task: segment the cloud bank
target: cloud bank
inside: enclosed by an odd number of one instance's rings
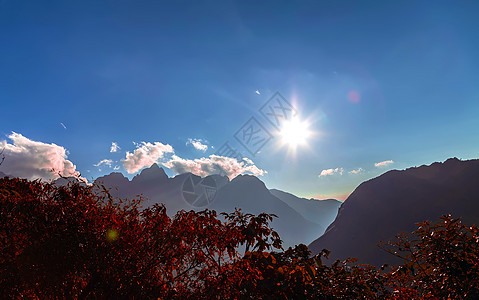
[[[187,145],[191,144],[196,149],[205,152],[208,148],[208,146],[204,143],[208,142],[201,139],[193,139],[189,138],[186,144]]]
[[[5,160],[0,167],[0,171],[10,176],[32,179],[40,179],[49,180],[59,178],[59,174],[65,177],[77,177],[87,183],[85,178],[81,177],[74,164],[68,160],[67,151],[64,147],[53,144],[49,144],[31,140],[18,133],[13,132],[8,137],[13,143],[11,144],[6,141],[0,141],[0,149],[4,149]]]
[[[154,163],[158,163],[178,174],[189,172],[202,177],[214,174],[218,174],[225,175],[232,179],[237,176],[244,173],[249,173],[260,177],[268,172],[257,167],[252,160],[245,158],[240,161],[234,158],[215,155],[194,159],[185,159],[175,154],[173,147],[168,144],[163,144],[159,142],[152,143],[148,142],[143,142],[138,144],[135,144],[137,148],[132,152],[126,152],[126,158],[121,160],[123,166],[129,174],[136,173],[145,167],[149,167]],[[202,151],[207,149],[208,146],[202,143],[207,143],[207,141],[198,139],[189,139],[187,144],[191,144],[197,149]],[[168,153],[174,153],[169,159],[164,159]]]
[[[318,177],[329,176],[339,173],[341,176],[343,173],[343,168],[334,168],[336,169],[330,168],[332,169],[326,169],[321,171],[320,175],[318,175]]]
[[[227,176],[231,179],[243,173],[250,173],[256,176],[261,176],[267,173],[266,171],[258,168],[251,160],[247,159],[240,162],[233,158],[215,155],[210,155],[210,156],[192,160],[186,159],[173,155],[171,160],[163,164],[166,167],[179,174],[189,172],[202,177],[214,174],[222,174]]]
[[[173,153],[174,151],[171,145],[167,144],[166,145],[159,142],[152,143],[148,142],[143,142],[139,144],[136,144],[137,148],[131,153],[126,151],[126,158],[121,160],[123,166],[129,174],[135,173],[145,167],[150,167],[153,163],[157,163],[159,159],[163,158],[166,153]]]
[[[388,161],[384,161],[377,163],[374,164],[376,168],[377,167],[381,167],[389,165],[394,163],[394,161],[392,160],[386,160]]]

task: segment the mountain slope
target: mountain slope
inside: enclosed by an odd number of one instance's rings
[[[286,246],[290,246],[301,243],[307,244],[315,238],[319,234],[324,231],[326,227],[307,220],[299,213],[270,193],[262,181],[255,177],[250,175],[239,175],[228,184],[218,191],[218,195],[216,201],[212,203],[210,208],[220,212],[232,212],[236,207],[247,213],[258,214],[263,212],[276,214],[279,217],[273,221],[272,225],[274,229],[278,231]]]
[[[335,220],[328,228],[325,234],[309,245],[313,253],[317,253],[324,248],[331,250],[332,259],[338,258],[355,257],[362,263],[371,263],[377,265],[386,263],[393,264],[398,263],[397,259],[375,246],[381,241],[388,241],[401,232],[410,232],[416,228],[415,223],[426,220],[435,221],[444,214],[450,214],[454,217],[462,217],[466,224],[479,224],[479,198],[479,160],[461,161],[455,158],[441,163],[407,169],[403,171],[390,171],[374,179],[362,183],[348,198],[342,205]]]
[[[332,223],[337,215],[340,205],[343,203],[334,199],[329,199],[323,200],[300,198],[290,193],[275,189],[270,189],[270,192],[275,196],[287,204],[301,214],[305,218],[310,221],[318,224],[322,226],[327,227]]]

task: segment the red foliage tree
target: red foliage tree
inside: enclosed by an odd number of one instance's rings
[[[191,212],[181,211],[172,220],[168,217],[164,206],[156,205],[150,208],[140,209],[139,200],[127,201],[112,199],[106,191],[100,192],[93,187],[87,187],[76,184],[60,187],[45,182],[0,178],[0,289],[6,297],[73,298],[101,297],[110,298],[186,298],[194,295],[198,296],[213,295],[217,297],[241,294],[234,287],[256,273],[243,263],[237,249],[241,245],[261,250],[282,245],[278,235],[267,225],[273,216],[265,214],[255,216],[238,212],[225,215],[227,221],[220,221],[214,211]]]
[[[383,244],[388,252],[403,259],[404,263],[400,266],[392,269],[388,276],[389,285],[395,290],[394,298],[401,299],[419,295],[425,299],[479,299],[479,229],[474,225],[469,227],[465,225],[458,219],[454,219],[449,215],[441,217],[437,224],[431,224],[429,221],[418,223],[418,229],[411,234],[402,234],[397,236],[397,240],[387,246]]]
[[[125,298],[166,299],[441,299],[479,299],[479,230],[475,226],[467,227],[458,220],[445,215],[437,225],[424,221],[412,235],[402,235],[386,247],[389,252],[404,259],[404,265],[380,269],[367,265],[357,265],[354,259],[333,262],[330,266],[323,264],[323,259],[328,257],[330,251],[324,250],[313,258],[304,244],[282,251],[280,237],[269,225],[274,216],[264,213],[257,216],[237,211],[219,216],[214,211],[206,210],[201,212],[181,211],[172,218],[168,217],[165,206],[157,205],[144,209],[140,206],[142,199],[126,201],[112,198],[108,192],[100,187],[92,187],[75,184],[59,187],[49,183],[4,177],[0,182],[0,298],[121,299]]]

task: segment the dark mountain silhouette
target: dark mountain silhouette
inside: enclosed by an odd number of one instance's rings
[[[305,218],[310,221],[318,224],[322,226],[326,227],[333,222],[337,215],[338,210],[342,203],[343,202],[333,199],[328,199],[322,200],[301,198],[294,195],[290,193],[275,189],[270,189],[270,192],[279,199],[287,204],[302,215]]]
[[[257,214],[264,212],[277,214],[279,218],[273,222],[273,227],[278,231],[285,242],[285,247],[300,243],[309,243],[324,232],[329,223],[319,221],[321,216],[317,218],[315,222],[310,221],[288,204],[274,196],[266,187],[263,182],[254,176],[246,175],[241,175],[230,181],[226,176],[212,175],[204,178],[188,173],[181,174],[169,179],[163,169],[154,163],[150,168],[144,169],[140,174],[135,176],[131,181],[120,173],[113,173],[96,179],[95,183],[104,185],[114,197],[131,198],[141,194],[147,199],[142,206],[148,206],[158,203],[164,203],[170,216],[174,215],[178,210],[203,210],[204,208],[213,209],[218,212],[232,212],[239,207],[243,212]],[[324,206],[324,210],[330,210],[324,213],[325,217],[337,213],[337,207]],[[298,198],[294,201],[311,201],[304,199]]]
[[[461,217],[466,224],[479,224],[479,160],[460,161],[456,157],[441,163],[434,163],[429,166],[422,166],[399,171],[390,171],[376,178],[362,183],[347,199],[341,206],[335,220],[328,228],[325,234],[308,246],[314,254],[325,248],[331,251],[331,259],[353,257],[358,258],[360,263],[371,263],[377,265],[381,265],[385,263],[396,264],[401,262],[393,256],[376,246],[380,241],[389,241],[397,234],[403,232],[411,232],[416,228],[415,223],[427,220],[435,222],[441,215],[450,214],[454,217]]]
[[[181,189],[186,176],[186,173],[169,179],[163,169],[154,163],[150,168],[146,168],[139,174],[134,177],[131,181],[122,174],[117,172],[97,178],[94,183],[98,185],[102,185],[109,190],[112,196],[131,199],[140,196],[145,197],[143,206],[149,206],[157,203],[161,203],[165,204],[169,215],[172,216],[178,211],[184,209],[190,209],[185,206],[186,204],[182,197]]]

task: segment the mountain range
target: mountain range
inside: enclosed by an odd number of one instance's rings
[[[342,202],[333,199],[321,200],[299,198],[291,194],[277,190],[268,190],[264,183],[256,177],[251,175],[240,175],[230,181],[227,176],[213,175],[202,178],[190,173],[185,173],[169,178],[161,167],[154,163],[152,166],[143,170],[130,181],[123,174],[116,172],[96,179],[95,183],[105,186],[114,197],[131,198],[141,195],[145,198],[144,206],[149,206],[159,202],[165,204],[168,214],[172,216],[180,210],[193,210],[198,211],[206,208],[222,212],[234,212],[235,208],[239,208],[245,213],[259,214],[265,212],[274,214],[278,216],[272,223],[272,227],[279,233],[284,242],[284,248],[301,243],[307,244],[323,234],[328,225],[333,221]]]
[[[394,238],[396,234],[413,231],[417,228],[416,223],[428,220],[432,222],[437,222],[442,215],[449,214],[456,218],[460,216],[466,225],[479,224],[479,160],[462,161],[456,158],[451,158],[442,163],[435,163],[407,169],[402,171],[393,170],[359,185],[340,207],[337,217],[322,236],[309,245],[310,250],[315,254],[326,248],[331,251],[331,260],[352,257],[358,258],[358,263],[370,263],[376,265],[400,263],[400,260],[376,246],[381,241],[386,242]]]

